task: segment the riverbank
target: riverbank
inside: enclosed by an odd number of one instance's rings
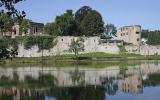
[[[115,54],[97,53],[87,53],[85,54],[80,54],[76,56],[72,54],[68,55],[49,56],[47,57],[34,57],[26,58],[27,57],[20,58],[15,58],[11,60],[9,59],[2,63],[3,65],[7,66],[11,66],[11,65],[16,67],[21,66],[43,66],[41,65],[48,66],[65,67],[74,66],[76,67],[77,65],[81,67],[84,67],[88,65],[94,65],[89,67],[101,67],[112,66],[117,65],[122,66],[124,67],[130,65],[134,65],[131,63],[136,61],[138,63],[142,62],[140,60],[144,61],[147,60],[160,60],[160,56],[145,56],[133,54],[121,54],[117,55]]]

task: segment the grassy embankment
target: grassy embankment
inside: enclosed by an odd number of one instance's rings
[[[54,56],[42,57],[44,58],[40,57],[20,58],[15,58],[12,60],[6,60],[4,65],[7,66],[11,66],[15,67],[22,66],[42,66],[42,60],[43,62],[43,66],[47,66],[49,67],[53,66],[60,67],[71,67],[69,66],[76,67],[98,67],[115,66],[121,66],[123,67],[132,65],[139,64],[146,60],[160,60],[160,56],[144,56],[133,54],[124,54],[124,53],[117,55],[119,54],[115,54],[99,53],[87,53],[85,54],[79,54],[76,58],[74,54],[62,55]]]

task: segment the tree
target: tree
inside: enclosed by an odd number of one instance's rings
[[[99,35],[104,32],[104,26],[103,28],[104,24],[104,21],[103,23],[102,16],[96,11],[94,10],[92,11],[85,16],[80,25],[80,26],[82,30],[83,35],[88,36],[92,36]]]
[[[142,30],[141,37],[147,39],[147,44],[154,45],[159,45],[160,43],[160,31],[158,30],[152,31],[146,30]]]
[[[74,85],[82,85],[84,81],[84,75],[85,75],[83,71],[79,71],[79,69],[77,68],[73,71],[72,71],[69,73],[71,78]]]
[[[44,28],[44,33],[50,35],[55,35],[54,26],[56,25],[53,23],[47,23]]]
[[[73,15],[72,10],[67,10],[63,15],[59,16],[57,16],[54,24],[54,33],[58,34],[56,35],[71,36],[83,36],[81,35],[92,36],[99,35],[104,32],[104,22],[103,22],[101,14],[95,10],[93,10],[88,6],[84,6],[82,7],[74,14]],[[50,27],[49,23],[46,27],[46,31],[50,30],[51,29],[47,27]],[[49,31],[48,33],[50,33]]]
[[[141,35],[142,38],[148,39],[149,31],[150,30],[142,30]]]
[[[11,31],[13,24],[13,19],[17,18],[18,19],[22,19],[26,15],[24,11],[21,12],[16,10],[15,7],[16,4],[22,1],[25,1],[23,0],[0,0],[0,9],[1,7],[0,14],[0,31]]]
[[[2,37],[4,38],[0,39],[0,61],[4,59],[6,59],[11,58],[11,59],[17,55],[18,54],[17,49],[17,41],[16,41],[13,39],[11,39],[7,37]]]
[[[11,27],[11,23],[12,21],[10,20],[16,17],[18,18],[16,19],[22,19],[26,15],[24,11],[21,12],[16,10],[15,8],[15,4],[19,3],[20,2],[25,0],[0,0],[0,10],[1,8],[0,13],[1,18],[0,19],[1,19],[0,22],[0,30],[1,32],[5,31],[7,31],[5,32],[10,31]],[[5,46],[6,47],[4,47],[0,45],[0,60],[4,59],[8,59],[9,58],[12,56],[14,56],[14,54],[18,54],[14,52],[18,51],[16,49],[14,50]]]
[[[92,8],[88,6],[84,6],[80,8],[75,14],[75,20],[80,24],[82,20],[83,20],[86,15],[92,11]]]
[[[67,10],[66,13],[62,14],[64,15],[58,16],[56,17],[54,30],[56,34],[65,36],[70,35],[68,36],[75,35],[76,35],[77,25],[74,18],[72,11],[73,10]]]
[[[80,8],[75,14],[75,19],[77,23],[80,27],[78,27],[79,31],[77,32],[81,32],[78,34],[82,35],[91,36],[98,35],[104,32],[104,28],[103,25],[104,27],[104,22],[103,22],[101,14],[97,11],[92,9],[92,8],[88,6],[84,6]]]
[[[0,9],[0,14],[6,13],[7,14],[10,16],[16,17],[15,16],[19,18],[22,18],[26,16],[24,15],[26,15],[24,11],[20,12],[21,11],[16,10],[15,5],[20,2],[25,0],[0,0],[0,5],[1,11]]]
[[[74,52],[75,56],[77,56],[79,51],[83,51],[84,49],[84,39],[82,38],[78,38],[77,40],[73,39],[70,46],[69,51]]]
[[[11,33],[13,24],[13,19],[7,14],[1,14],[0,17],[0,32],[2,33],[10,31]]]
[[[22,33],[26,34],[28,31],[29,25],[30,27],[30,21],[27,19],[21,19],[23,20],[19,21],[20,25],[20,33]]]

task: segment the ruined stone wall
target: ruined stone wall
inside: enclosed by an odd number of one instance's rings
[[[86,53],[97,52],[101,52],[117,54],[119,53],[119,48],[115,45],[117,44],[101,44],[99,43],[100,39],[100,37],[83,37],[84,41],[84,51],[80,52],[81,53]],[[72,40],[75,39],[79,38],[80,37],[67,36],[63,36],[61,37],[57,37],[57,42],[56,46],[55,46],[49,50],[43,50],[43,56],[45,56],[60,55],[65,54],[70,54],[73,52],[69,52],[70,45]],[[42,51],[39,51],[39,50],[38,46],[34,46],[30,49],[26,50],[23,45],[19,45],[18,53],[19,51],[18,57],[38,57],[42,56]]]
[[[100,37],[83,37],[84,41],[84,51],[78,52],[81,53],[85,53],[100,52],[116,54],[119,54],[119,46],[118,48],[117,44],[111,43],[100,43]],[[48,50],[43,50],[43,56],[61,55],[64,54],[73,54],[73,52],[69,52],[70,45],[72,40],[75,39],[75,40],[80,37],[67,36],[63,36],[61,37],[57,37],[57,45],[52,48]],[[142,45],[143,46],[127,45],[129,46],[125,46],[125,50],[126,49],[128,53],[132,53],[144,55],[160,55],[160,46]],[[34,46],[30,49],[26,50],[23,45],[19,45],[18,54],[19,52],[18,57],[38,57],[42,56],[42,51],[39,51],[39,50],[38,46]]]
[[[151,45],[143,45],[139,46],[125,46],[126,50],[130,53],[132,53],[144,55],[160,55],[160,45],[153,46]]]

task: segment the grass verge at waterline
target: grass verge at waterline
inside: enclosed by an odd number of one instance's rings
[[[53,56],[43,57],[34,57],[24,58],[26,57],[19,58],[15,58],[11,60],[10,59],[6,60],[3,62],[1,62],[1,65],[6,66],[20,67],[21,66],[44,66],[61,67],[72,67],[70,66],[79,67],[99,67],[116,66],[121,66],[123,67],[133,65],[134,67],[135,63],[134,62],[138,63],[138,64],[142,62],[143,61],[150,60],[148,61],[156,60],[160,60],[160,56],[144,56],[133,54],[122,54],[118,55],[114,54],[98,53],[87,53],[85,54],[79,54],[76,58],[74,54],[62,55]]]

